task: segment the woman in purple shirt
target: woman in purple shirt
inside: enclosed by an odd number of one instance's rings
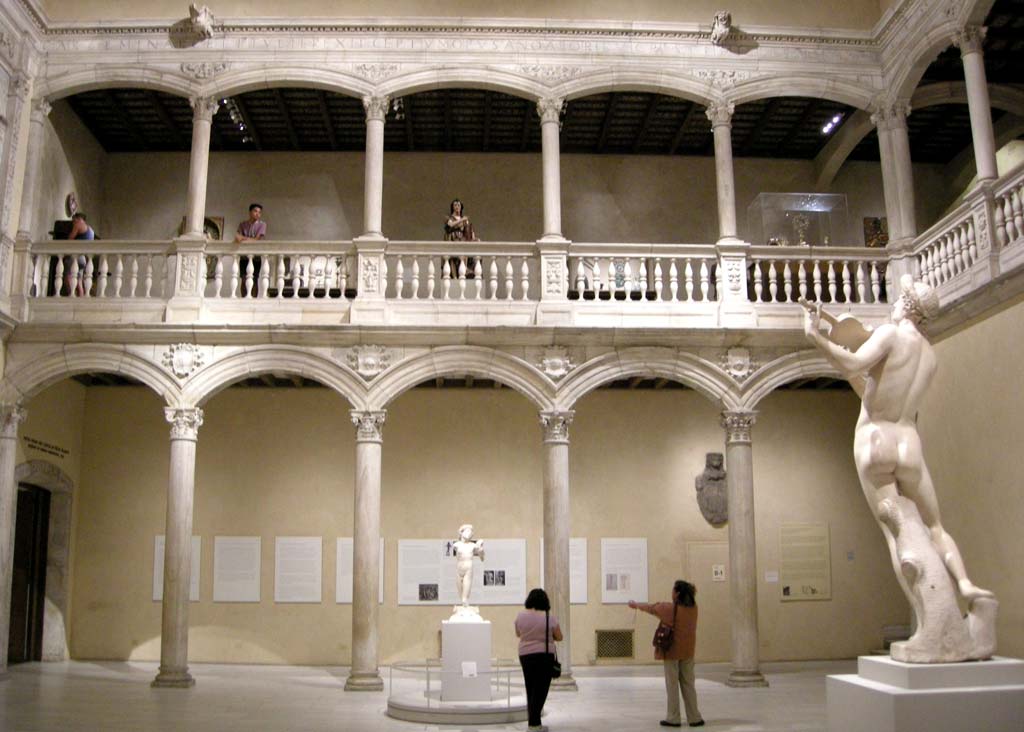
[[[554,642],[564,639],[556,617],[550,615],[550,600],[543,589],[535,588],[528,595],[525,602],[525,610],[520,612],[515,621],[516,634],[519,639],[519,655],[523,672],[527,697],[528,717],[528,732],[546,732],[547,728],[541,724],[541,716],[551,683],[551,656],[555,651]]]

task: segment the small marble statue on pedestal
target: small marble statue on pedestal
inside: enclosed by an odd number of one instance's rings
[[[863,402],[854,437],[854,458],[864,495],[885,536],[897,577],[916,617],[916,633],[906,642],[892,644],[892,659],[913,663],[941,663],[990,658],[995,650],[995,626],[998,603],[993,594],[971,583],[958,547],[941,523],[937,497],[924,457],[916,420],[919,410],[938,363],[932,348],[918,326],[939,311],[938,297],[931,287],[905,274],[900,281],[900,296],[893,306],[890,322],[870,332],[851,317],[833,318],[805,301],[805,334],[846,377]],[[822,333],[819,321],[824,317],[831,327],[827,336]],[[967,617],[960,616],[959,600],[968,607]]]
[[[712,526],[720,526],[728,520],[728,501],[726,479],[726,472],[723,467],[724,461],[723,453],[706,453],[706,466],[703,472],[696,478],[695,483],[698,505],[703,516]]]
[[[474,567],[474,557],[478,557],[483,561],[485,557],[482,541],[478,541],[473,538],[473,524],[464,524],[459,529],[459,539],[452,543],[452,548],[457,564],[457,574],[456,581],[460,604],[453,608],[452,620],[476,622],[481,620],[478,607],[469,606],[469,599],[472,586]]]

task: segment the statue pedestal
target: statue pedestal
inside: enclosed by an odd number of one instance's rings
[[[1024,661],[999,657],[986,661],[926,664],[903,663],[884,656],[858,658],[858,674],[827,676],[828,732],[953,732],[967,730],[984,730],[988,732],[1019,732],[1024,713]]]
[[[491,701],[491,665],[492,627],[490,621],[481,620],[478,615],[476,621],[463,619],[442,621],[442,679],[441,701]]]

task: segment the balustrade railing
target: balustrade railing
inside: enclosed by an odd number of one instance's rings
[[[869,304],[886,302],[885,279],[888,256],[884,250],[873,250],[860,247],[791,247],[758,246],[750,248],[748,256],[748,300],[757,303],[793,303],[802,298],[812,302],[831,303]]]
[[[117,242],[58,241],[34,244],[29,262],[27,292],[30,297],[44,299],[167,299],[172,287],[173,255],[168,242]]]
[[[993,214],[994,214],[996,238],[1000,249],[1018,246],[1024,241],[1024,167],[1021,167],[1009,174],[994,190]]]
[[[398,300],[448,301],[483,300],[526,301],[539,299],[539,276],[540,262],[536,247],[533,243],[426,242],[394,241],[388,243],[385,256],[386,298]]]
[[[642,300],[661,302],[708,302],[717,300],[717,253],[712,245],[615,244],[574,244],[567,259],[570,299],[620,301]]]
[[[964,205],[955,210],[926,232],[915,251],[916,264],[919,277],[933,287],[938,288],[969,269],[978,260],[978,250],[973,211],[969,205]]]
[[[259,246],[223,244],[218,242],[207,246],[203,266],[205,283],[204,296],[216,300],[227,300],[241,298],[276,299],[333,300],[355,297],[355,254],[349,242],[261,242]]]

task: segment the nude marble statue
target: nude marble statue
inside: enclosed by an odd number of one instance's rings
[[[457,565],[457,588],[462,608],[468,608],[474,569],[474,557],[479,557],[482,561],[485,557],[482,541],[478,541],[473,538],[473,524],[464,524],[459,529],[459,539],[453,542],[452,546]]]

